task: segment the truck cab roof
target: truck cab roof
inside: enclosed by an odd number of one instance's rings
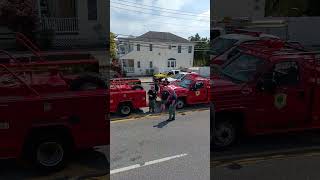
[[[243,43],[239,46],[239,50],[244,53],[260,57],[267,59],[271,61],[276,61],[284,59],[288,59],[306,57],[305,54],[309,56],[313,54],[311,52],[307,52],[306,50],[288,42],[282,41],[283,40],[267,39],[269,40],[264,40],[248,42]]]

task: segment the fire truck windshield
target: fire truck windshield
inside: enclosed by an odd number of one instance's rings
[[[236,58],[224,67],[221,71],[222,75],[226,76],[234,81],[247,82],[253,79],[256,74],[258,68],[262,66],[265,62],[264,60],[251,55],[245,54],[241,54]]]
[[[179,84],[179,86],[180,86],[184,88],[189,88],[191,83],[192,83],[192,80],[188,79],[186,79],[182,80]]]
[[[213,55],[218,55],[223,53],[227,50],[231,48],[238,40],[234,39],[228,39],[220,37],[218,38],[217,38],[213,41],[211,50]]]

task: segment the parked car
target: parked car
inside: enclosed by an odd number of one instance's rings
[[[153,80],[155,81],[156,80],[160,80],[160,81],[165,78],[168,78],[180,73],[182,71],[180,70],[171,70],[166,72],[160,73],[158,73],[153,76]]]
[[[194,72],[180,72],[179,74],[175,74],[174,76],[167,78],[170,83],[174,82],[178,82],[182,80],[187,77],[193,76],[195,77],[199,76],[199,74]],[[164,79],[161,80],[164,81]]]

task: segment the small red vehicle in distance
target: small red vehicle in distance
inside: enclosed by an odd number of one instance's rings
[[[122,116],[126,116],[130,115],[133,111],[147,106],[146,99],[146,92],[141,85],[133,85],[132,83],[137,81],[135,80],[121,79],[121,78],[117,80],[113,81],[110,86],[110,112],[115,113],[117,113]]]
[[[178,98],[177,103],[177,109],[181,109],[187,105],[200,104],[206,104],[210,102],[210,79],[197,76],[198,77],[191,77],[193,76],[186,78],[181,81],[176,83],[170,84],[161,88],[161,91],[167,91],[171,93],[174,90],[176,93]]]

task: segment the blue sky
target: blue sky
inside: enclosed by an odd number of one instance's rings
[[[210,25],[209,21],[210,11],[210,0],[110,0],[111,12],[111,32],[118,34],[138,36],[148,31],[153,31],[170,32],[185,38],[187,38],[197,33],[199,33],[201,37],[209,37],[209,31]],[[178,11],[167,10],[172,9],[176,10]],[[164,8],[166,9],[159,9]]]

